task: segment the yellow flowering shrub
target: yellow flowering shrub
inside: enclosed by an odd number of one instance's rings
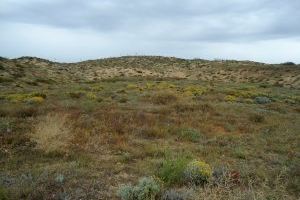
[[[30,95],[26,94],[11,94],[7,96],[6,99],[12,102],[16,102],[15,103],[24,101],[25,99],[30,98]]]
[[[128,84],[126,88],[130,90],[138,89],[139,87],[137,85],[133,84]]]
[[[206,183],[212,175],[212,170],[209,164],[206,163],[202,161],[198,161],[197,160],[190,162],[187,166],[184,173],[185,180],[189,182],[197,185]]]
[[[207,93],[207,88],[204,87],[191,85],[192,86],[188,86],[184,88],[184,94],[188,96],[198,96],[203,95],[206,91]]]
[[[155,84],[153,83],[151,83],[147,82],[145,86],[145,89],[154,89],[155,88]]]
[[[267,94],[260,92],[256,91],[255,88],[254,89],[242,90],[230,90],[226,91],[226,94],[238,97],[245,98],[253,98],[259,96],[267,96]]]
[[[227,95],[225,98],[226,101],[231,102],[235,102],[237,99],[237,97],[232,95]]]
[[[170,89],[175,88],[177,87],[173,84],[172,84],[165,82],[161,82],[157,85],[157,89]]]
[[[47,96],[43,93],[26,93],[24,94],[10,94],[6,96],[6,99],[11,102],[17,103],[22,102],[27,102],[31,100],[32,98],[34,102],[35,100],[36,102],[37,97],[39,100],[37,101],[41,101],[42,98],[44,100],[46,97]]]
[[[44,102],[44,98],[39,96],[35,96],[37,97],[33,97],[26,99],[26,102],[32,104],[40,104]]]
[[[97,99],[97,98],[96,94],[95,94],[91,92],[87,93],[86,92],[86,97],[89,99],[93,100]]]

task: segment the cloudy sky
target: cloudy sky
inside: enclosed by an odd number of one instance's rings
[[[60,61],[72,62],[81,60],[115,56],[132,55],[152,55],[173,56],[185,58],[224,59],[252,60],[273,63],[289,61],[300,63],[300,0],[151,0],[0,0],[0,56],[12,58],[22,56],[35,56]]]

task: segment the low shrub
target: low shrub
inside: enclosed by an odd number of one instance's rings
[[[184,94],[188,95],[189,96],[198,96],[203,95],[206,91],[207,93],[207,88],[206,88],[199,86],[186,86],[188,87],[184,88]]]
[[[144,177],[140,179],[139,178],[138,184],[135,186],[129,185],[121,186],[117,193],[119,197],[123,200],[155,200],[161,190],[161,186],[158,180],[152,177]]]
[[[140,88],[136,85],[134,84],[129,84],[125,87],[129,90],[133,90],[138,89]]]
[[[163,81],[159,83],[156,85],[156,88],[161,90],[168,89],[176,88],[177,87],[173,84],[168,83],[168,82]]]
[[[86,92],[86,97],[91,100],[96,100],[97,98],[96,94],[92,93],[93,92],[88,92],[87,94]]]
[[[254,101],[259,104],[266,104],[271,103],[271,99],[267,97],[263,96],[259,96],[255,98]]]
[[[39,111],[38,107],[37,106],[29,105],[24,105],[20,104],[22,105],[7,105],[0,108],[0,117],[21,117],[19,118],[28,117],[33,117],[38,115]]]
[[[6,133],[11,132],[12,128],[11,121],[10,122],[9,118],[4,118],[0,120],[0,133]],[[0,113],[0,117],[2,117],[1,115],[1,111]]]
[[[102,103],[104,99],[100,97],[99,97],[95,100],[100,103],[101,101]]]
[[[26,99],[26,102],[30,104],[40,104],[44,102],[44,98],[42,97],[34,96],[36,97],[33,97]]]
[[[103,90],[105,88],[103,86],[99,85],[94,85],[96,86],[92,86],[91,89],[93,92],[98,92]]]
[[[184,182],[183,181],[184,175],[184,171],[189,161],[189,159],[185,157],[177,157],[179,158],[171,159],[167,158],[169,159],[164,160],[158,172],[158,175],[160,178],[162,180],[168,185],[176,184]]]
[[[7,95],[6,98],[8,101],[15,102],[21,102],[25,100],[26,98],[30,98],[31,97],[27,94],[9,94],[11,95]]]
[[[246,98],[248,99],[245,99],[242,101],[243,103],[252,104],[254,103],[253,99],[252,99]]]
[[[164,192],[164,194],[162,194],[162,198],[160,199],[165,200],[190,200],[194,199],[193,197],[193,193],[188,189],[184,188],[180,190],[171,189]]]
[[[38,108],[31,106],[27,105],[29,106],[18,106],[13,109],[8,111],[8,115],[14,117],[18,117],[22,118],[29,117],[33,117],[38,115],[38,110],[39,112]]]
[[[188,128],[181,128],[183,129],[179,129],[176,133],[176,136],[177,134],[179,140],[182,140],[194,142],[198,142],[201,137],[201,133],[194,129]]]
[[[0,200],[9,200],[8,192],[3,188],[0,186]]]
[[[17,94],[10,94],[6,96],[6,98],[7,100],[15,103],[24,102],[32,101],[35,102],[35,101],[37,102],[41,102],[46,98],[46,94],[37,92],[33,93]]]
[[[0,117],[4,117],[8,116],[10,112],[9,113],[9,109],[1,107],[0,108]]]
[[[136,196],[134,191],[134,187],[131,185],[123,185],[125,186],[121,186],[118,191],[117,194],[122,200],[135,200]]]
[[[233,156],[239,159],[241,159],[245,160],[247,157],[247,151],[242,148],[238,147],[239,148],[235,148],[233,152]]]
[[[148,90],[153,89],[154,89],[156,85],[153,83],[147,82],[145,86],[145,89],[150,89]]]
[[[226,181],[229,172],[228,168],[223,166],[218,167],[214,168],[212,175],[212,181],[213,185],[223,185],[225,184],[227,180]]]
[[[29,95],[32,97],[42,97],[42,98],[46,99],[47,95],[45,93],[39,92],[35,92]]]
[[[254,88],[250,87],[247,88],[241,88],[237,90],[234,90],[230,89],[225,92],[228,96],[229,95],[241,98],[254,98],[259,96],[263,96],[267,94],[258,91]]]
[[[191,161],[187,166],[184,172],[184,177],[186,182],[191,183],[197,185],[201,185],[208,182],[209,179],[212,175],[212,170],[210,166],[206,163],[202,161]]]
[[[229,95],[225,96],[225,101],[229,102],[233,102],[237,101],[237,97],[232,95]]]
[[[128,98],[126,97],[121,97],[119,100],[120,103],[126,103],[128,100]]]
[[[39,83],[52,84],[56,82],[57,81],[55,81],[51,79],[48,79],[39,78],[35,79],[35,82]]]
[[[164,136],[168,131],[168,130],[162,127],[156,126],[149,127],[145,126],[144,128],[143,126],[138,128],[137,127],[136,131],[138,135],[146,139],[155,138],[160,138]]]
[[[259,114],[254,114],[250,116],[249,119],[251,122],[260,123],[264,122],[265,121],[265,117],[263,115]]]

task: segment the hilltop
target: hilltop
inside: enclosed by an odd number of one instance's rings
[[[300,88],[300,67],[296,65],[279,65],[269,64],[247,61],[241,61],[225,60],[213,61],[198,59],[193,59],[189,60],[172,57],[148,56],[126,56],[121,57],[91,60],[75,63],[62,63],[54,62],[44,59],[32,57],[23,57],[15,59],[0,59],[0,81],[9,83],[12,79],[14,84],[37,84],[51,82],[55,82],[59,83],[97,81],[108,79],[120,78],[141,77],[151,79],[167,78],[174,79],[200,80],[210,82],[258,83],[263,82],[267,84],[293,88]]]

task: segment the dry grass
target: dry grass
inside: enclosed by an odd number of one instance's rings
[[[264,200],[268,199],[281,200],[292,200],[295,198],[290,196],[286,189],[286,183],[284,179],[279,174],[273,183],[271,188],[270,185],[267,181],[263,183],[259,187],[255,186],[255,183],[249,183],[242,187],[238,185],[233,185],[228,183],[224,183],[221,185],[208,185],[203,188],[197,189],[193,195],[192,199],[199,200],[228,200],[226,199],[235,200]]]
[[[212,181],[203,187],[192,188],[194,195],[192,199],[291,199],[297,197],[299,189],[297,180],[299,164],[297,142],[299,138],[299,102],[284,102],[290,97],[299,97],[299,92],[293,89],[279,88],[257,88],[257,92],[267,92],[275,100],[271,104],[263,105],[241,101],[228,102],[224,100],[228,89],[236,90],[243,87],[239,84],[214,84],[185,80],[167,80],[163,82],[155,80],[134,80],[130,79],[60,85],[52,85],[52,88],[44,88],[48,98],[43,104],[29,105],[23,102],[15,103],[1,99],[0,103],[6,103],[0,110],[0,185],[5,182],[4,189],[12,193],[18,199],[31,199],[36,186],[41,184],[41,193],[46,194],[68,195],[68,199],[117,199],[115,192],[120,184],[135,183],[140,177],[155,175],[166,157],[187,156],[191,159],[205,160],[214,169],[225,166],[229,171],[239,175],[236,185],[216,185]],[[190,84],[212,89],[202,94],[186,95],[184,91]],[[91,92],[104,100],[100,102],[85,95],[75,98],[67,94],[81,90],[85,94]],[[62,174],[65,178],[64,182],[59,184],[63,192],[53,188],[51,184],[56,178],[57,174]],[[21,193],[27,188],[21,182],[24,172],[32,186],[26,194]],[[286,167],[287,171],[281,182],[275,184],[276,176]],[[190,185],[165,186],[164,190],[190,188]],[[124,88],[129,84],[134,84],[144,90]],[[16,179],[11,185],[11,174],[16,174]],[[49,170],[53,175],[39,179],[44,174],[49,174]],[[128,100],[119,102],[124,94]],[[90,89],[101,84],[101,89]],[[13,191],[14,187],[19,189]]]
[[[166,92],[162,93],[163,92],[159,93],[158,93],[150,97],[150,102],[154,104],[163,105],[171,104],[176,102],[177,100],[178,102],[178,97],[170,92]]]
[[[67,146],[71,138],[71,126],[69,122],[68,121],[68,115],[64,114],[56,113],[51,113],[41,118],[37,124],[36,124],[34,132],[32,135],[32,140],[37,143],[37,148],[44,150],[45,152],[60,151],[66,151]]]

